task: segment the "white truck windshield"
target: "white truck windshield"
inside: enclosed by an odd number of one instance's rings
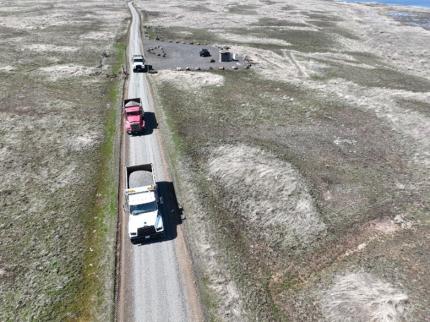
[[[152,202],[138,205],[134,205],[130,206],[130,213],[133,215],[138,215],[138,214],[150,212],[158,210],[157,209],[157,205],[156,201],[154,201]]]

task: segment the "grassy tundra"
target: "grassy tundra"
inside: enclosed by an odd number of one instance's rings
[[[112,318],[113,300],[114,243],[116,223],[116,153],[115,146],[122,63],[124,55],[128,11],[124,3],[116,1],[31,1],[2,2],[0,8],[0,32],[1,36],[0,65],[0,162],[2,184],[0,190],[0,321],[22,321],[107,320]]]
[[[158,117],[163,123],[172,166],[176,171],[176,182],[186,214],[186,225],[208,317],[215,320],[252,320],[327,321],[368,320],[423,321],[429,314],[429,244],[429,203],[430,109],[429,34],[424,28],[402,24],[392,19],[392,8],[309,0],[301,2],[276,1],[228,2],[221,7],[215,1],[178,3],[170,1],[145,1],[145,8],[152,35],[165,39],[195,41],[229,45],[235,51],[250,58],[255,64],[250,71],[183,72],[163,71],[152,77],[161,111]]]

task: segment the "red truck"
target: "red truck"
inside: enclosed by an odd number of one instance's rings
[[[124,117],[125,129],[128,134],[136,134],[144,132],[145,126],[144,113],[141,102],[141,98],[131,98],[129,99],[125,99],[123,103],[123,109]]]

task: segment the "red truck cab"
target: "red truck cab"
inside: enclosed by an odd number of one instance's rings
[[[132,98],[124,100],[123,107],[125,129],[128,134],[138,134],[143,132],[145,127],[144,114],[140,98]]]

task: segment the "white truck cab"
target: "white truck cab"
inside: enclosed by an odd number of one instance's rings
[[[153,237],[164,235],[164,224],[162,215],[158,207],[159,201],[155,179],[152,170],[152,164],[145,164],[135,166],[127,167],[127,183],[125,193],[125,210],[128,215],[128,232],[131,242],[135,243]],[[145,172],[139,176],[139,183],[143,183],[143,186],[130,187],[130,175],[134,172]]]
[[[139,54],[135,54],[134,56],[133,54],[133,72],[143,72],[146,70],[145,65],[145,61],[143,56]]]

